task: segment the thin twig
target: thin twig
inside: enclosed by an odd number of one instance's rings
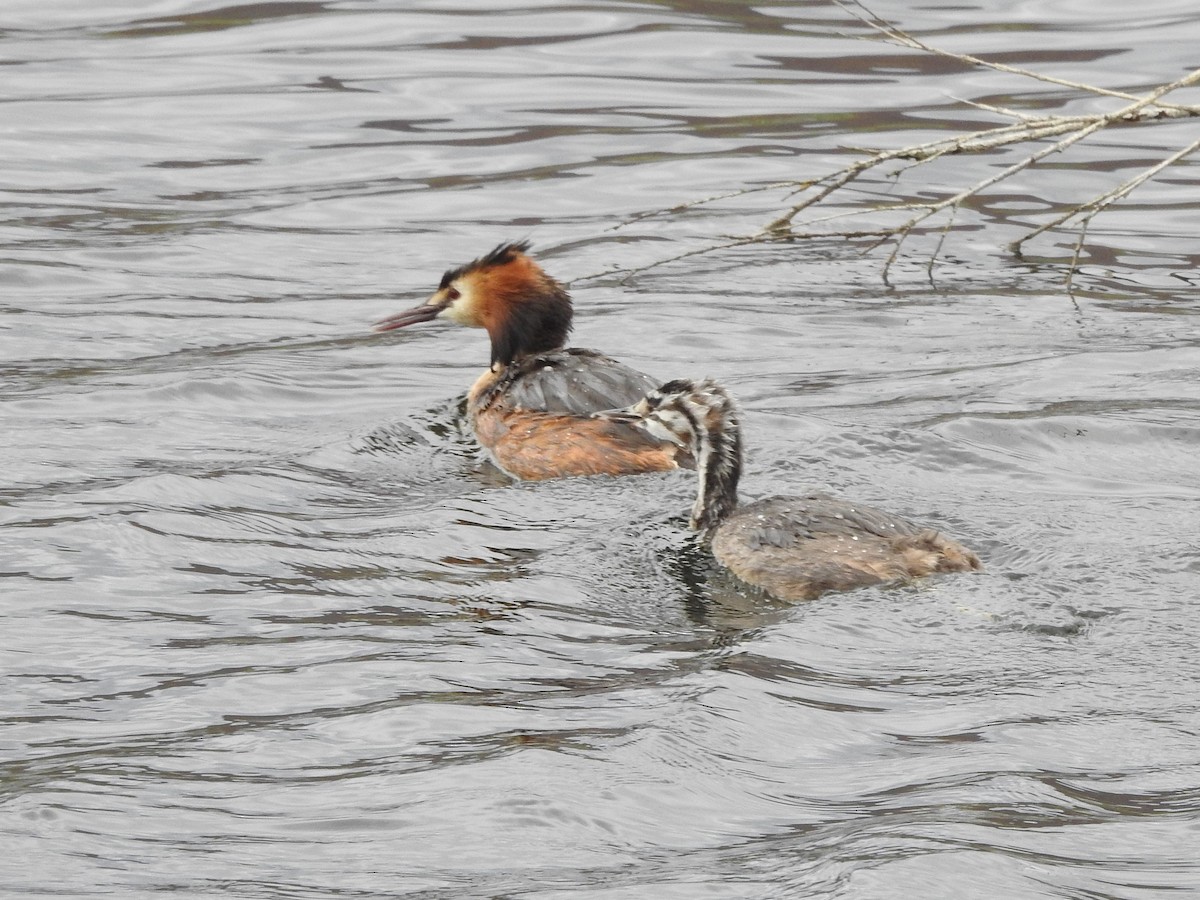
[[[1110,191],[1074,208],[1016,240],[1009,245],[1012,251],[1019,254],[1024,243],[1033,238],[1066,222],[1088,210],[1092,210],[1080,219],[1084,229],[1093,217],[1112,203],[1125,196],[1158,173],[1200,149],[1200,138],[1175,153]]]
[[[706,205],[728,199],[732,199],[752,194],[794,186],[797,182],[791,181],[783,181],[744,188],[678,204],[669,208],[652,210],[633,215],[610,227],[606,231],[617,230],[647,219],[663,215],[676,214],[700,206]]]
[[[934,283],[933,271],[935,263],[941,251],[947,236],[951,229],[957,214],[958,207],[953,207],[951,211],[946,223],[941,232],[937,243],[927,262],[927,276],[932,286]]]
[[[1074,290],[1074,281],[1078,268],[1079,261],[1086,239],[1090,219],[1082,223],[1074,249],[1072,259],[1068,270],[1065,288],[1077,312],[1081,312]]]
[[[751,237],[735,238],[725,242],[708,245],[681,253],[667,258],[661,259],[647,265],[625,270],[620,283],[625,283],[637,275],[655,268],[685,259],[718,251],[763,242],[759,236],[749,236]]]

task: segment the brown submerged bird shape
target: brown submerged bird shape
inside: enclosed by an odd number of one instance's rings
[[[740,579],[782,600],[809,600],[829,591],[842,591],[938,573],[976,571],[983,567],[975,553],[932,528],[921,526],[887,512],[817,493],[804,496],[774,496],[739,508],[737,492],[742,466],[742,443],[736,407],[726,390],[714,381],[679,380],[666,383],[626,411],[630,422],[652,434],[672,440],[695,456],[699,487],[689,525],[710,540],[714,557]]]
[[[445,272],[436,291],[424,304],[381,320],[373,327],[382,332],[440,318],[487,330],[491,343],[491,365],[468,390],[467,412],[478,439],[502,469],[518,479],[535,480],[570,476],[638,474],[694,465],[689,450],[634,423],[626,410],[653,389],[659,382],[593,350],[565,347],[573,316],[572,300],[563,285],[548,275],[528,253],[528,242],[503,243],[483,257]]]

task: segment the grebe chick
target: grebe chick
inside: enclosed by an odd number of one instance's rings
[[[381,332],[439,318],[486,329],[491,340],[491,365],[468,390],[467,411],[478,440],[505,471],[517,478],[532,480],[581,475],[621,475],[659,471],[693,465],[688,450],[672,440],[653,435],[623,415],[609,416],[595,414],[628,407],[655,388],[657,381],[595,351],[564,346],[574,318],[570,294],[528,255],[529,242],[503,243],[486,255],[445,273],[436,291],[424,304],[381,320],[373,327]]]
[[[981,570],[981,561],[971,550],[937,532],[886,512],[817,493],[804,496],[775,496],[738,508],[737,489],[742,463],[742,445],[737,411],[727,391],[713,380],[676,380],[663,385],[629,410],[630,417],[646,429],[671,435],[694,454],[700,489],[690,516],[690,526],[711,539],[712,551],[717,560],[741,579],[783,600],[808,600],[828,591],[842,591],[936,573]]]

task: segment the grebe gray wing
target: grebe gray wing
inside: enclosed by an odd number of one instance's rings
[[[571,348],[527,357],[509,366],[495,388],[503,393],[503,401],[506,407],[573,415],[584,415],[631,406],[658,385],[654,379],[595,351],[577,348]]]

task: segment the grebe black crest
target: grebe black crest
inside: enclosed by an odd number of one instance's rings
[[[742,580],[784,600],[808,600],[828,591],[840,591],[945,572],[981,570],[979,558],[970,550],[936,531],[875,508],[844,501],[824,494],[772,497],[738,508],[737,488],[742,466],[742,440],[736,407],[727,391],[712,379],[698,381],[679,380],[666,383],[630,408],[646,430],[689,448],[696,461],[698,489],[689,524],[711,542],[714,557]]]
[[[666,470],[691,464],[690,451],[671,440],[657,439],[623,415],[596,415],[631,406],[655,387],[657,381],[593,350],[564,347],[573,322],[573,301],[564,286],[545,272],[529,253],[529,242],[505,242],[477,259],[444,272],[435,292],[424,304],[381,320],[374,329],[388,331],[439,318],[487,330],[491,345],[491,365],[468,392],[468,413],[477,437],[502,469],[520,479],[541,479],[581,475],[622,475]]]

